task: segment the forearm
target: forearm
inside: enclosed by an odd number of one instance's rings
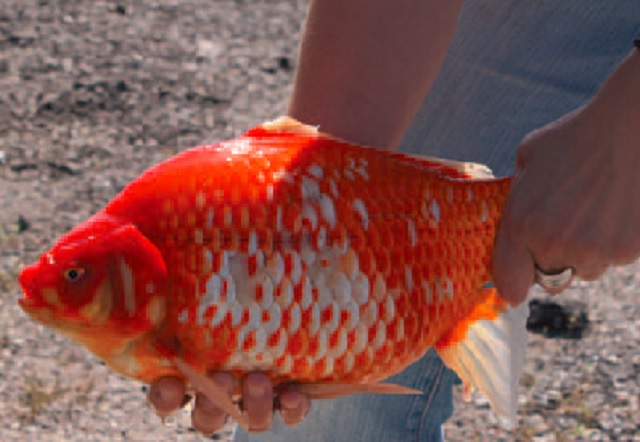
[[[462,0],[439,1],[423,0],[312,0],[301,47],[300,60],[288,115],[308,124],[319,125],[323,131],[356,143],[384,147],[396,147],[400,142],[436,77],[452,38]]]
[[[587,114],[604,135],[612,138],[610,145],[620,146],[624,150],[619,157],[622,161],[636,160],[640,159],[640,48],[635,48],[629,56],[624,59],[612,74],[605,82],[586,109]]]

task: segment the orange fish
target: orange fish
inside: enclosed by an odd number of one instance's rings
[[[19,304],[34,319],[57,330],[96,354],[118,373],[148,383],[168,375],[179,376],[217,402],[242,423],[242,417],[225,394],[203,374],[223,369],[239,376],[258,369],[270,375],[275,384],[294,382],[312,397],[332,397],[359,392],[412,393],[416,390],[378,382],[403,370],[433,347],[466,384],[475,386],[486,395],[498,414],[513,419],[517,408],[516,387],[522,367],[526,340],[524,307],[510,308],[491,286],[490,265],[495,233],[511,180],[493,178],[485,166],[412,156],[345,143],[285,117],[252,129],[236,140],[190,149],[148,170],[124,189],[104,209],[63,236],[39,261],[25,268],[19,278],[25,295]]]

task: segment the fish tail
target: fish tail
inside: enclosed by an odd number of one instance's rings
[[[501,419],[503,425],[508,428],[514,428],[517,418],[517,387],[524,368],[524,360],[527,342],[526,321],[529,305],[523,304],[513,308],[499,296],[494,288],[483,289],[486,294],[485,301],[479,305],[465,318],[459,322],[438,341],[435,348],[445,364],[457,373],[467,388],[471,386],[476,388],[485,395],[493,409]]]

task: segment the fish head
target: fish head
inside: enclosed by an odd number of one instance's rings
[[[121,222],[108,216],[97,215],[66,234],[34,263],[24,268],[18,278],[25,296],[18,301],[23,310],[35,320],[60,332],[89,349],[104,359],[108,359],[148,332],[159,327],[165,316],[166,292],[166,266],[160,252],[134,225]]]

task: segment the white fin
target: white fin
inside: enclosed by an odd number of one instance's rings
[[[232,401],[228,394],[224,389],[203,374],[197,372],[184,361],[176,356],[172,361],[177,368],[183,373],[193,388],[198,392],[202,393],[207,396],[209,400],[223,410],[239,424],[243,428],[248,431],[249,427],[248,422]]]
[[[524,303],[517,307],[510,307],[499,315],[495,320],[480,320],[470,325],[463,340],[450,345],[436,348],[444,363],[456,372],[466,386],[472,385],[485,395],[493,409],[501,419],[501,424],[507,428],[513,428],[517,421],[518,400],[517,399],[518,383],[523,371],[527,340],[526,321],[528,314],[528,305]]]
[[[471,162],[463,162],[427,156],[406,154],[406,156],[419,160],[424,160],[443,165],[469,175],[470,179],[487,180],[495,177],[491,169],[487,166],[483,164]]]
[[[346,141],[326,133],[322,132],[318,126],[312,126],[304,124],[288,116],[282,116],[270,121],[261,124],[262,128],[269,131],[282,131],[297,135],[308,136],[315,138],[323,138],[342,142]],[[406,154],[401,155],[420,161],[428,161],[433,163],[437,163],[468,175],[470,179],[487,180],[495,177],[492,171],[488,166],[478,163],[449,160],[434,157]],[[353,143],[348,144],[358,145]]]
[[[320,131],[318,126],[312,126],[304,124],[288,116],[282,116],[273,120],[261,124],[261,127],[269,131],[283,131],[293,134],[330,139],[338,141],[345,141],[338,138]],[[470,162],[461,162],[433,157],[407,154],[402,155],[408,157],[418,160],[426,160],[434,163],[438,163],[466,174],[472,179],[487,179],[494,178],[494,174],[488,166],[482,164]]]
[[[315,137],[319,136],[318,127],[306,125],[288,116],[282,116],[272,120],[261,124],[261,127],[269,131],[281,131],[293,134]]]
[[[429,159],[436,162],[440,162],[459,171],[467,174],[473,179],[489,179],[495,177],[492,170],[487,166],[483,164],[471,162],[459,162],[451,160],[445,160],[437,158],[431,158]]]

